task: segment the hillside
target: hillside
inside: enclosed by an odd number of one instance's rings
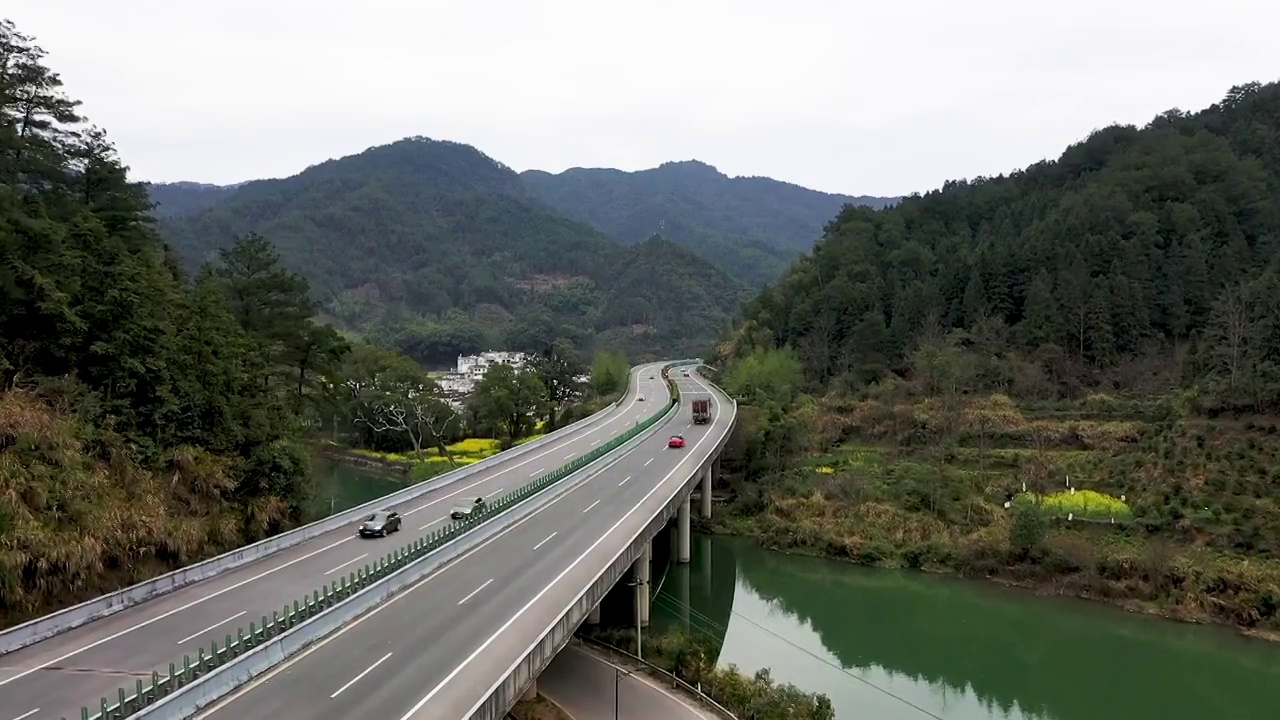
[[[696,345],[726,328],[745,292],[705,262],[671,245],[657,253],[626,248],[596,230],[562,215],[529,196],[518,174],[469,146],[423,138],[411,138],[311,167],[292,178],[249,182],[222,203],[196,215],[166,222],[161,227],[193,269],[236,236],[255,231],[278,247],[285,264],[308,277],[326,313],[364,337],[397,347],[430,366],[451,363],[458,354],[501,346],[538,350],[563,337],[586,351],[601,338],[622,339],[638,360]],[[644,278],[620,287],[614,280],[620,276]],[[715,293],[691,291],[691,285],[717,289]]]
[[[183,277],[153,225],[145,188],[133,182],[102,131],[86,124],[32,38],[0,19],[0,89],[0,262],[0,626],[42,614],[254,541],[304,520],[309,501],[308,454],[297,435],[304,422],[298,409],[315,373],[343,349],[311,322],[305,287],[267,265],[250,280],[224,266],[192,283]],[[228,301],[233,294],[253,309],[254,325]]]
[[[696,161],[666,163],[657,168],[635,172],[606,169],[574,168],[558,174],[532,170],[521,174],[531,193],[572,218],[589,223],[623,243],[634,244],[658,233],[688,248],[750,286],[759,287],[777,278],[799,254],[810,251],[825,225],[846,203],[877,208],[892,204],[897,198],[833,195],[762,177],[729,177],[709,165]]]
[[[193,182],[175,182],[171,183],[145,183],[144,188],[155,206],[152,211],[153,215],[158,218],[168,218],[185,216],[195,214],[215,206],[223,202],[233,194],[240,185],[223,186]]]
[[[1223,101],[1197,114],[1169,110],[1144,127],[1118,126],[1097,131],[1053,160],[1007,176],[956,182],[882,212],[847,207],[813,250],[747,306],[734,334],[719,350],[729,363],[728,387],[745,398],[741,436],[725,465],[735,473],[737,499],[723,526],[774,544],[875,564],[951,571],[1113,602],[1184,619],[1230,623],[1253,633],[1280,638],[1280,238],[1280,84],[1233,87]]]

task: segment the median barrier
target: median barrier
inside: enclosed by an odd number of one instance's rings
[[[426,493],[454,484],[495,465],[562,440],[567,433],[603,421],[620,401],[615,401],[600,411],[567,426],[551,434],[348,510],[189,566],[20,624],[0,632],[0,655],[6,654],[218,574],[236,568],[346,526],[360,517],[385,506],[409,501]],[[642,366],[636,366],[631,373],[639,373]]]
[[[673,395],[664,408],[600,446],[482,507],[479,511],[392,552],[337,581],[317,589],[272,614],[238,629],[234,636],[228,633],[221,645],[215,640],[207,651],[201,647],[194,658],[187,654],[180,663],[170,663],[167,674],[153,671],[149,682],[138,678],[133,688],[120,688],[114,698],[102,698],[95,708],[82,707],[80,720],[117,720],[128,717],[144,717],[150,720],[179,720],[187,717],[389,598],[397,591],[486,541],[491,534],[471,534],[472,530],[503,514],[624,446],[669,417],[680,405],[674,381],[667,381]],[[510,514],[508,526],[541,505],[525,506],[526,512]],[[432,563],[417,565],[429,555]],[[666,367],[689,363],[683,360]]]

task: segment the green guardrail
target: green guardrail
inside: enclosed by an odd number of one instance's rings
[[[208,650],[201,647],[195,657],[184,655],[181,664],[170,662],[167,673],[153,671],[149,683],[139,677],[133,689],[119,688],[115,699],[102,698],[94,716],[88,706],[82,706],[81,720],[119,720],[134,714],[314,616],[425,556],[505,511],[539,493],[617,449],[661,420],[671,408],[679,403],[679,389],[669,376],[667,382],[671,395],[670,401],[660,410],[604,444],[484,506],[473,512],[468,518],[455,522],[386,555],[341,579],[317,589],[257,622],[250,622],[248,628],[238,628],[235,635],[226,634],[223,644],[213,641]],[[664,366],[663,372],[671,368],[692,363],[684,362]]]

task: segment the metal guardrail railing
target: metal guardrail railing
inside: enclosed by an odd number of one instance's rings
[[[130,586],[30,620],[0,631],[0,655],[11,652],[144,602],[244,565],[340,528],[372,510],[387,505],[410,501],[422,495],[453,484],[515,457],[563,440],[570,431],[590,426],[604,420],[617,405],[616,400],[600,411],[536,440],[410,486],[356,507]],[[630,373],[640,373],[644,366],[636,366]]]
[[[221,646],[215,640],[207,650],[200,648],[195,658],[185,654],[181,663],[170,663],[167,674],[153,671],[149,683],[139,677],[134,688],[119,688],[115,698],[102,698],[96,708],[82,706],[80,720],[120,720],[134,715],[253,650],[430,554],[614,451],[662,420],[679,402],[679,392],[672,382],[672,397],[663,408],[607,442],[475,511],[472,516],[449,525],[386,555],[341,579],[316,589],[281,610],[237,630],[235,635],[227,634]],[[663,368],[679,366],[679,361]]]
[[[733,713],[696,687],[667,670],[627,651],[591,637],[581,636],[575,636],[575,640],[581,644],[593,646],[621,657],[632,663],[639,664],[647,669],[659,674],[676,686],[696,696],[698,700],[709,706],[711,710],[727,720],[740,720]]]

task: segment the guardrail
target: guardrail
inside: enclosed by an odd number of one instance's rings
[[[410,543],[338,581],[312,591],[281,610],[237,630],[235,635],[227,634],[221,648],[215,640],[207,652],[201,647],[195,658],[185,654],[181,664],[170,663],[167,675],[153,671],[149,683],[139,678],[133,688],[120,688],[114,699],[102,698],[97,708],[81,707],[81,720],[117,720],[141,714],[155,720],[178,720],[186,717],[348,622],[410,583],[481,542],[478,537],[429,566],[410,578],[393,577],[458,540],[473,530],[607,456],[667,418],[679,405],[679,392],[671,382],[672,396],[665,407],[606,443],[486,505],[464,520],[453,522],[427,537]],[[238,675],[229,675],[229,683],[201,688],[199,681],[231,665],[251,651],[273,649],[273,653],[260,652],[258,667],[247,668]],[[331,622],[311,624],[336,608],[342,612],[327,618]],[[365,601],[345,605],[344,601],[366,593]],[[189,693],[185,701],[178,701],[178,694],[185,689]],[[302,633],[306,625],[312,631],[290,637],[292,630]],[[690,361],[680,361],[665,367],[673,367]]]
[[[0,655],[6,654],[160,596],[241,566],[346,526],[358,518],[384,506],[410,501],[424,494],[456,483],[501,463],[563,439],[570,432],[603,421],[620,401],[615,401],[596,413],[562,428],[556,432],[477,462],[416,484],[348,510],[220,555],[20,624],[0,632]],[[639,373],[644,366],[636,366],[630,373]]]
[[[615,655],[624,658],[629,662],[639,664],[652,671],[656,672],[672,682],[673,686],[681,688],[697,697],[699,701],[709,705],[711,710],[727,720],[739,720],[733,713],[696,687],[667,670],[627,651],[591,637],[583,636],[576,636],[572,639],[583,645],[591,645]],[[603,660],[616,668],[620,666],[610,660]]]
[[[543,670],[573,635],[580,624],[616,584],[641,554],[641,550],[663,526],[677,515],[682,496],[689,491],[689,480],[673,485],[658,512],[625,543],[596,577],[543,632],[500,677],[464,717],[470,720],[483,720],[499,717]],[[733,425],[732,419],[716,441],[715,449],[708,453],[708,459],[721,449],[731,433]],[[732,418],[736,421],[737,403],[712,384],[713,391],[727,398]],[[723,405],[718,418],[727,417]],[[650,496],[661,489],[661,485],[651,491]]]

